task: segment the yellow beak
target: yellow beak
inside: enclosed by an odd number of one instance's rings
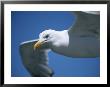
[[[40,40],[34,44],[34,51],[36,48],[40,48],[42,44],[44,41],[42,40]]]

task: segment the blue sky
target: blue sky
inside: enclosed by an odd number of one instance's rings
[[[61,12],[63,11],[57,12],[35,11],[12,11],[11,14],[11,35],[11,44],[12,50],[11,55],[11,76],[20,77],[24,76],[25,77],[30,76],[30,75],[25,68],[22,63],[22,60],[19,51],[19,47],[20,43],[26,41],[36,39],[39,37],[39,33],[47,29],[61,30],[68,29],[74,22],[75,17],[73,16],[71,12]],[[75,58],[67,57],[59,54],[53,53],[55,52],[51,52],[47,55],[49,55],[49,66],[53,69],[55,73],[54,76],[61,76],[65,77],[69,76],[74,77],[81,77],[100,76],[100,58]]]

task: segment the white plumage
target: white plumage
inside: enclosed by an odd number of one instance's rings
[[[83,58],[84,57],[99,57],[100,55],[100,17],[99,12],[83,12],[77,11],[79,12],[74,12],[72,13],[76,16],[75,23],[75,24],[71,26],[68,30],[59,31],[51,30],[53,29],[46,30],[41,33],[40,32],[39,39],[33,41],[23,42],[20,46],[20,51],[23,61],[23,62],[25,66],[32,75],[33,76],[52,76],[53,72],[48,66],[48,55],[47,57],[48,50],[51,50],[62,55],[64,55],[70,57],[76,58],[77,57]]]

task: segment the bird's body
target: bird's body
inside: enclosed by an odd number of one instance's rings
[[[72,40],[67,41],[69,42],[63,42],[68,44],[61,44],[62,42],[62,38],[61,40],[59,39],[60,40],[59,43],[58,43],[51,47],[52,51],[53,51],[62,55],[74,58],[80,58],[78,57],[82,58],[99,57],[100,51],[100,44],[99,46],[100,41],[98,39],[91,37],[87,38],[89,37],[82,38],[80,37],[74,38],[73,36]],[[64,34],[62,37],[65,38]],[[75,43],[70,43],[73,42]],[[58,44],[60,45],[57,45]]]
[[[74,12],[76,16],[76,20],[75,24],[72,25],[69,29],[61,31],[51,30],[53,29],[46,30],[39,34],[39,40],[32,41],[30,42],[22,43],[20,49],[21,54],[24,59],[24,64],[25,62],[26,67],[28,67],[30,72],[34,73],[34,77],[36,73],[37,77],[39,73],[37,73],[39,68],[41,73],[40,76],[49,76],[52,72],[48,67],[47,60],[44,59],[48,59],[47,56],[47,50],[50,49],[54,52],[58,53],[59,54],[73,58],[79,57],[82,58],[88,58],[99,57],[100,55],[100,15],[94,14],[90,14],[87,12]],[[34,62],[30,62],[30,60],[34,60]],[[45,75],[43,70],[48,70],[44,72],[46,73]],[[30,68],[29,62],[32,66]],[[33,57],[34,59],[31,58]],[[37,64],[32,64],[35,63]],[[27,53],[28,51],[28,55]],[[39,65],[40,63],[40,67]]]

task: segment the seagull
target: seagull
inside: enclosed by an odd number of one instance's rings
[[[48,53],[49,51],[53,51],[54,52],[68,57],[75,58],[92,58],[99,57],[100,55],[100,12],[98,11],[75,11],[71,13],[75,15],[75,23],[66,30],[58,31],[50,29],[44,31],[39,34],[39,39],[32,40],[23,42],[20,44],[20,52],[22,59],[24,65],[29,72],[33,77],[49,77],[53,76],[54,72],[48,65]]]

